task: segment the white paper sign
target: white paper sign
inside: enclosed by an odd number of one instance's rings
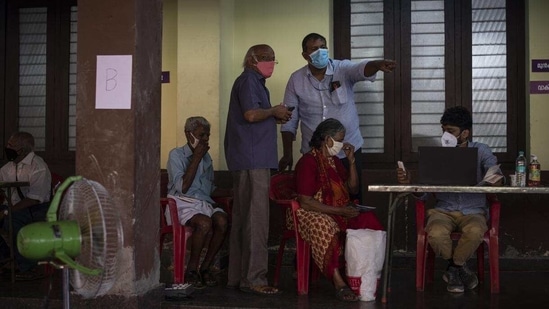
[[[97,61],[96,84],[96,109],[131,109],[131,104],[132,67],[132,55],[97,55]]]

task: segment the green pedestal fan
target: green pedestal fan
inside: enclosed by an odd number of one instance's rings
[[[74,176],[66,179],[60,186],[53,198],[47,213],[47,221],[33,223],[22,228],[17,236],[17,244],[20,254],[29,259],[48,262],[57,267],[63,269],[63,291],[65,308],[70,308],[69,295],[69,281],[75,292],[85,298],[91,298],[103,295],[109,291],[115,282],[117,257],[122,246],[123,236],[122,229],[117,210],[105,188],[100,184],[94,181],[88,180],[80,176]]]

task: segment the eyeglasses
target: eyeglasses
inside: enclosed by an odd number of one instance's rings
[[[252,55],[252,56],[256,62],[268,62],[272,61],[276,64],[278,64],[278,62],[274,57],[264,56],[258,56]]]

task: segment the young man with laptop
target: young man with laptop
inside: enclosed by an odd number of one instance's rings
[[[441,256],[448,261],[448,267],[442,278],[447,282],[447,291],[455,293],[460,293],[467,289],[474,289],[478,284],[478,277],[467,267],[466,262],[483,242],[483,236],[487,229],[488,206],[485,194],[471,193],[437,193],[435,207],[427,212],[427,222],[425,230],[428,234],[428,241],[436,254]],[[472,115],[465,107],[457,106],[446,109],[440,120],[443,133],[441,140],[443,147],[465,147],[477,149],[476,182],[480,182],[490,167],[497,165],[497,159],[488,145],[471,141]],[[405,184],[410,183],[410,176],[405,169],[398,167],[397,174],[399,183]],[[462,236],[454,249],[450,234],[455,231],[462,232]],[[415,197],[426,200],[428,193]],[[492,185],[503,185],[502,179]],[[448,179],[454,175],[447,175]],[[446,164],[453,164],[451,161]]]

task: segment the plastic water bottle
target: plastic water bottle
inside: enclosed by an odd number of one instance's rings
[[[529,172],[528,179],[528,186],[539,186],[541,182],[541,173],[540,164],[537,159],[536,155],[532,154],[530,160],[530,162],[528,166],[528,174]]]
[[[516,176],[517,186],[521,187],[525,187],[526,185],[526,166],[527,164],[526,159],[524,155],[524,151],[519,151],[519,155],[516,160],[516,168],[515,172]]]

